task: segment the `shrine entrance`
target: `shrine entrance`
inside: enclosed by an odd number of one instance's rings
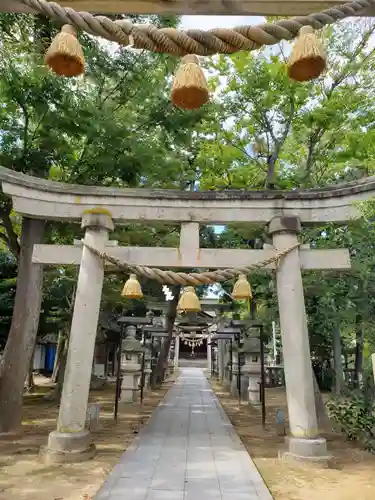
[[[78,221],[85,232],[84,239],[71,245],[57,245],[35,244],[32,257],[33,264],[80,266],[70,337],[69,350],[57,429],[49,435],[47,451],[60,460],[77,459],[77,455],[92,456],[93,450],[92,437],[85,427],[89,388],[105,266],[115,266],[165,284],[194,285],[227,281],[243,273],[248,275],[253,267],[275,270],[281,330],[290,433],[287,443],[289,454],[314,459],[327,456],[326,440],[319,436],[313,386],[313,378],[301,271],[309,269],[327,269],[344,270],[351,267],[348,249],[313,249],[299,242],[300,225],[327,222],[342,222],[361,215],[355,202],[371,198],[375,190],[375,184],[372,177],[358,185],[336,186],[320,190],[292,192],[245,191],[228,193],[204,192],[191,193],[166,190],[124,189],[66,185],[39,179],[0,168],[3,193],[12,196],[14,210],[26,217],[37,219],[57,219],[68,222]],[[201,248],[199,236],[200,224],[228,224],[232,222],[263,223],[273,243],[258,250]],[[121,247],[108,238],[115,225],[136,220],[181,223],[179,248]],[[197,324],[176,320],[176,327],[190,333],[197,330]],[[174,272],[172,269],[217,269],[209,272]],[[208,325],[203,328],[207,334]]]
[[[179,353],[178,366],[179,368],[190,367],[195,367],[204,369],[208,369],[208,364],[207,339],[203,337],[201,341],[193,338],[192,336],[193,342],[189,339],[183,340],[180,335],[180,342]]]
[[[207,360],[207,339],[203,338],[198,344],[198,342],[191,345],[190,340],[180,340],[180,357],[179,355],[180,365],[182,360]]]

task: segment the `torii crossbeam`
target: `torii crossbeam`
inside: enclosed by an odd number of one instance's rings
[[[276,255],[278,250],[270,245],[265,245],[263,249],[256,250],[238,249],[215,249],[199,248],[199,223],[182,223],[181,227],[179,248],[157,247],[117,247],[117,241],[109,240],[105,249],[107,254],[114,257],[120,261],[125,261],[133,265],[165,268],[208,269],[242,267],[247,267],[267,259]],[[350,258],[348,249],[310,249],[310,245],[302,245],[300,249],[301,270],[319,269],[324,270],[341,270],[350,269]],[[53,265],[80,265],[82,257],[82,245],[80,241],[75,241],[73,245],[52,245],[44,244],[34,245],[33,262],[38,264]],[[267,266],[268,269],[276,269],[275,261]],[[114,269],[109,262],[108,267]]]

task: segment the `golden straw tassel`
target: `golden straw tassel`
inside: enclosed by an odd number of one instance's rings
[[[240,274],[238,278],[238,279],[234,285],[233,290],[231,295],[233,299],[238,300],[251,299],[252,295],[251,286],[245,274]]]
[[[141,286],[136,275],[135,274],[131,274],[129,278],[126,282],[122,291],[121,295],[124,297],[131,299],[139,299],[143,297],[143,293],[141,287]]]
[[[82,48],[77,38],[77,31],[72,25],[64,25],[62,28],[60,33],[55,37],[46,53],[45,58],[46,63],[53,72],[60,76],[73,77],[78,76],[84,73],[85,60]]]
[[[177,308],[179,311],[192,312],[197,312],[201,311],[200,301],[195,291],[194,287],[188,285],[183,291],[179,300]]]
[[[327,62],[327,56],[323,45],[316,36],[312,27],[310,26],[305,26],[300,29],[299,35],[294,46],[288,62],[288,74],[290,78],[300,82],[309,81],[318,77],[323,73],[326,68]]]
[[[205,76],[200,66],[198,57],[194,55],[188,55],[183,57],[174,79],[171,91],[171,100],[176,107],[187,110],[197,109],[208,101],[209,97],[209,93]]]

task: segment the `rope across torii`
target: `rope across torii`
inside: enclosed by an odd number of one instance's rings
[[[71,8],[63,7],[56,3],[43,0],[18,0],[23,4],[55,21],[73,26],[77,29],[118,43],[125,46],[131,45],[135,48],[181,56],[192,54],[206,56],[218,53],[229,54],[244,50],[252,51],[264,45],[274,45],[283,40],[291,40],[295,38],[303,26],[310,26],[316,30],[345,18],[358,15],[367,8],[375,5],[375,0],[354,0],[337,7],[324,10],[318,13],[286,19],[254,26],[241,26],[231,29],[217,28],[206,31],[197,29],[183,30],[171,28],[158,28],[150,24],[134,25],[128,20],[112,20],[105,16],[96,16],[86,12],[78,12]]]
[[[32,9],[63,25],[61,33],[56,36],[46,54],[46,64],[58,75],[69,77],[78,76],[84,72],[85,64],[84,53],[76,37],[78,29],[133,48],[179,56],[183,56],[182,63],[177,72],[172,85],[171,100],[176,107],[187,110],[197,109],[209,100],[209,91],[205,76],[199,65],[198,55],[207,56],[219,53],[230,54],[240,51],[250,51],[298,37],[287,66],[288,77],[300,82],[309,81],[321,75],[326,67],[327,56],[321,41],[314,35],[314,30],[318,30],[337,21],[364,13],[368,8],[375,5],[375,0],[353,0],[345,4],[316,13],[254,26],[240,26],[232,29],[218,28],[206,31],[202,30],[181,30],[173,28],[158,28],[152,24],[136,25],[127,20],[112,20],[105,16],[91,14],[87,12],[78,12],[71,8],[63,7],[56,3],[43,0],[19,0],[23,5]]]
[[[354,0],[348,3],[316,13],[254,26],[242,26],[231,29],[219,28],[207,31],[199,30],[188,30],[184,31],[172,28],[158,28],[150,24],[134,25],[128,20],[112,20],[105,16],[96,16],[86,12],[77,12],[73,9],[63,7],[56,3],[43,0],[18,0],[23,4],[55,21],[64,25],[61,33],[55,38],[46,54],[46,62],[57,74],[68,76],[76,76],[84,72],[84,55],[76,37],[76,29],[125,45],[131,45],[135,48],[185,57],[172,85],[172,101],[176,106],[186,109],[194,109],[207,102],[209,95],[204,75],[198,66],[196,55],[209,56],[217,53],[230,54],[240,51],[257,49],[264,45],[273,45],[283,40],[290,40],[300,35],[289,61],[288,73],[291,78],[300,81],[310,80],[320,75],[326,67],[326,56],[322,44],[315,37],[312,31],[348,17],[356,16],[375,4],[375,0]],[[218,270],[211,272],[186,274],[143,267],[136,267],[120,262],[90,246],[88,248],[99,257],[127,270],[155,279],[163,283],[196,284],[210,283],[227,280],[234,277],[237,272],[248,273],[251,268]],[[142,296],[136,276],[132,274],[124,288],[129,290],[125,295],[131,297]],[[261,267],[279,259],[299,245],[296,245],[254,267]],[[251,296],[250,287],[243,273],[235,286],[245,285],[244,297]],[[189,286],[186,292],[194,294]]]

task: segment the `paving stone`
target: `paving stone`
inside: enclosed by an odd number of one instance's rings
[[[207,492],[207,491],[198,490],[192,489],[194,490],[186,490],[184,494],[184,500],[222,500],[222,496],[220,492],[211,491]],[[233,496],[231,500],[234,500]]]
[[[255,466],[245,449],[209,384],[201,369],[197,368],[183,368],[179,378],[169,391],[163,401],[154,412],[148,424],[140,432],[109,476],[106,482],[96,496],[96,500],[273,500]]]
[[[224,492],[223,494],[222,492],[222,500],[260,500],[260,499],[256,492],[250,493],[240,493],[236,492],[234,495],[232,491],[228,493]],[[271,499],[272,500],[272,496]]]
[[[178,491],[184,489],[185,481],[185,475],[179,475],[167,474],[163,476],[158,476],[154,477],[150,486],[152,489],[165,490],[171,490]]]
[[[121,478],[117,481],[115,485],[112,485],[110,499],[112,495],[125,494],[125,492],[132,492],[135,494],[146,494],[149,487],[151,487],[151,480],[148,480],[134,477],[136,478]]]
[[[127,499],[136,500],[147,500],[148,490],[136,491],[136,492],[132,490],[124,490],[124,491],[120,493],[110,494],[111,495],[104,500],[129,500]],[[96,496],[95,499],[96,500]]]
[[[147,495],[146,500],[184,500],[184,492],[182,491],[159,490],[149,490],[148,497]]]

